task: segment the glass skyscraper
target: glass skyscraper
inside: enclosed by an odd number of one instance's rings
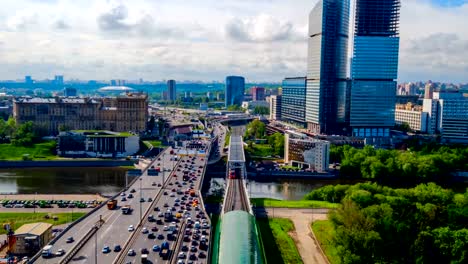
[[[168,82],[167,80],[168,96],[168,100],[175,101],[177,99],[176,94],[176,81],[174,80],[169,80]]]
[[[282,83],[282,91],[281,114],[281,119],[285,121],[297,124],[301,126],[305,127],[305,109],[306,81],[306,77],[295,77],[293,78],[285,78]]]
[[[226,107],[230,106],[231,105],[236,105],[240,106],[242,103],[244,97],[245,87],[245,81],[244,77],[236,76],[227,76],[226,79],[225,103]]]
[[[398,70],[399,36],[399,20],[400,0],[357,0],[355,14],[354,49],[351,70],[352,82],[350,108],[350,124],[354,136],[367,137],[388,137],[390,128],[394,127],[395,121],[396,82]]]
[[[348,125],[349,111],[349,90],[346,78],[347,73],[349,18],[350,0],[320,0],[310,13],[309,20],[308,67],[307,72],[306,107],[306,117],[307,127],[310,132],[317,134],[341,134]]]

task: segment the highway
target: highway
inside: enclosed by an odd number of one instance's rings
[[[118,253],[113,252],[106,254],[101,253],[104,245],[110,246],[112,250],[114,245],[121,244],[128,240],[131,234],[127,229],[130,224],[137,226],[140,220],[140,205],[142,214],[151,206],[149,202],[140,202],[141,196],[146,201],[150,197],[154,199],[161,188],[156,185],[162,184],[162,174],[170,175],[167,171],[159,173],[160,176],[148,176],[145,170],[143,175],[131,185],[125,195],[127,197],[131,190],[134,189],[133,198],[129,198],[124,202],[121,201],[121,196],[117,197],[119,206],[116,210],[110,210],[105,206],[101,208],[66,232],[54,245],[54,253],[59,249],[65,249],[65,256],[46,259],[41,257],[33,263],[59,263],[67,254],[101,218],[105,221],[103,226],[97,232],[73,257],[71,262],[76,263],[113,263]],[[157,157],[148,166],[164,166],[164,169],[171,170],[175,162],[170,161],[171,156],[170,154],[171,148],[168,148]],[[134,209],[132,215],[122,215],[120,208],[122,204],[129,205]],[[66,243],[66,239],[71,236],[76,240],[72,243]]]
[[[206,157],[196,156],[186,156],[181,159],[176,169],[171,176],[164,190],[167,194],[162,193],[161,197],[153,202],[152,208],[158,207],[159,211],[150,210],[144,217],[144,221],[141,227],[135,230],[135,234],[131,239],[129,244],[122,251],[121,256],[116,263],[136,263],[133,261],[140,261],[142,250],[146,247],[149,263],[160,263],[165,261],[167,263],[176,263],[177,258],[183,261],[188,259],[202,263],[206,262],[208,253],[207,251],[208,247],[199,247],[202,234],[209,242],[210,229],[195,229],[196,222],[209,221],[208,217],[202,206],[192,206],[195,200],[201,200],[201,196],[198,191],[201,187],[204,170],[207,161]],[[163,241],[169,241],[171,256],[164,260],[159,255],[159,251],[153,251],[153,245],[161,246]],[[185,238],[187,244],[191,240],[197,240],[197,247],[190,252],[181,244]],[[197,237],[184,238],[185,232],[201,232]],[[176,225],[176,231],[173,236],[169,235],[169,230],[163,230],[169,228],[171,223]],[[172,220],[166,221],[164,215],[169,209],[173,214]],[[184,170],[191,175],[187,181],[183,181]],[[129,256],[127,252],[131,249],[136,252],[136,256]],[[188,195],[190,189],[195,190],[195,196]],[[149,215],[153,216],[155,220],[149,221]],[[178,212],[182,216],[179,218],[174,217]],[[189,223],[186,219],[191,219],[194,221]],[[152,233],[156,237],[149,237]],[[145,232],[142,231],[146,228]]]

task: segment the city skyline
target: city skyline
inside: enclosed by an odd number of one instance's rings
[[[164,79],[221,80],[225,76],[233,74],[245,76],[248,82],[270,81],[281,82],[280,76],[305,76],[307,61],[307,35],[308,13],[317,1],[297,0],[293,5],[284,1],[257,1],[253,4],[247,1],[224,1],[220,3],[210,0],[200,1],[196,4],[188,4],[177,1],[161,1],[156,4],[148,1],[134,1],[130,4],[119,1],[83,1],[49,0],[45,1],[23,0],[19,1],[2,1],[3,8],[0,12],[0,79],[21,79],[25,74],[40,79],[55,75],[64,75],[71,79]],[[399,74],[398,82],[425,80],[448,82],[467,82],[465,49],[468,42],[468,30],[464,25],[468,16],[468,5],[465,1],[407,0],[402,2],[401,15],[401,38]]]

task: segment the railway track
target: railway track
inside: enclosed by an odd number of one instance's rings
[[[247,200],[246,201],[247,198],[244,191],[243,181],[240,179],[229,179],[228,187],[228,191],[226,195],[226,201],[224,211],[227,212],[236,210],[249,211],[249,206]]]

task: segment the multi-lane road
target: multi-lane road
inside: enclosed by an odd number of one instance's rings
[[[147,202],[150,196],[153,200],[161,189],[158,185],[162,186],[164,173],[165,178],[169,176],[169,172],[176,163],[171,161],[170,148],[168,148],[156,158],[148,166],[161,167],[162,172],[157,176],[148,176],[147,171],[129,187],[125,195],[127,201],[121,201],[123,196],[118,196],[118,206],[116,210],[110,210],[105,206],[92,214],[69,230],[58,240],[54,244],[53,248],[55,253],[59,249],[64,249],[66,253],[63,257],[43,258],[38,258],[34,263],[60,263],[63,259],[84,237],[88,232],[100,219],[104,220],[104,224],[100,227],[96,233],[73,257],[71,262],[82,263],[113,263],[118,254],[113,252],[106,254],[102,253],[103,247],[107,245],[113,249],[114,245],[119,245],[125,243],[130,237],[131,233],[127,231],[129,225],[139,226],[140,220],[140,207],[142,216],[150,206],[151,202]],[[129,215],[123,215],[120,209],[122,205],[130,205],[133,209],[133,213]],[[69,243],[66,241],[68,237],[73,237],[75,242]],[[128,198],[128,194],[134,188],[133,198]],[[144,198],[145,202],[140,202],[140,198]]]

